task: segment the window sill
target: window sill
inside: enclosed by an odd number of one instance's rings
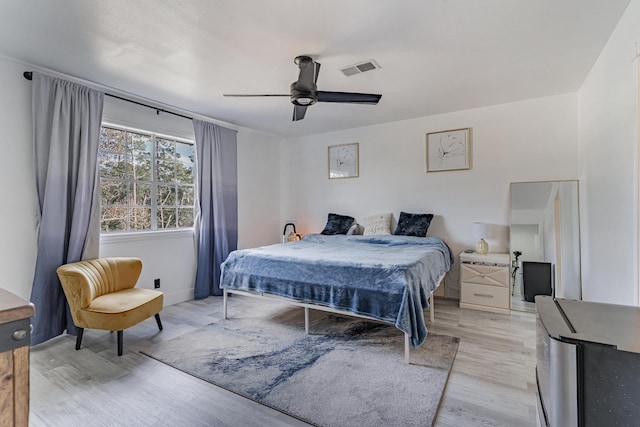
[[[157,231],[129,232],[100,233],[100,243],[105,244],[134,241],[155,240],[164,240],[185,237],[192,237],[195,235],[195,231],[192,227],[187,229],[165,230]]]

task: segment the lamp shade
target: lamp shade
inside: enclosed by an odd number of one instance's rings
[[[472,225],[472,232],[473,236],[480,239],[484,238],[485,239],[491,239],[493,236],[493,228],[491,224],[485,223],[474,222]]]

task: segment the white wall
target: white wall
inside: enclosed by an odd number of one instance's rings
[[[194,235],[192,230],[181,230],[168,232],[147,232],[131,234],[114,234],[101,237],[100,246],[100,257],[111,257],[128,256],[141,258],[143,263],[143,269],[136,287],[154,289],[154,279],[160,279],[161,283],[160,289],[164,294],[164,302],[165,306],[192,299],[194,286],[196,265]]]
[[[536,224],[512,224],[511,229],[511,248],[514,250],[518,250],[522,253],[518,261],[543,261],[543,257],[541,253],[540,235],[539,226]],[[515,258],[512,254],[512,259],[515,260]]]
[[[280,242],[282,231],[280,216],[280,138],[257,132],[241,129],[238,135],[238,191],[239,195],[238,206],[239,235],[238,248],[245,248],[266,245]]]
[[[638,304],[638,154],[637,150],[638,104],[638,60],[632,61],[638,50],[640,39],[640,0],[632,0],[597,61],[594,65],[579,92],[579,157],[580,177],[582,266],[583,299],[588,300],[631,305]]]
[[[29,299],[36,257],[36,219],[37,205],[32,154],[31,83],[22,77],[24,66],[11,62],[0,57],[0,87],[2,91],[0,98],[0,127],[2,131],[0,165],[0,193],[3,197],[0,212],[0,269],[3,273],[0,283],[0,287],[12,292],[25,299]]]
[[[561,255],[562,259],[561,282],[562,289],[557,292],[555,296],[576,299],[582,299],[582,290],[580,285],[581,275],[579,223],[574,220],[579,217],[579,205],[574,201],[579,200],[579,187],[566,183],[560,183],[559,187],[561,214],[560,223],[561,239]]]
[[[549,262],[555,265],[556,257],[556,245],[555,238],[556,228],[555,221],[554,200],[557,187],[555,186],[551,193],[544,212],[544,217],[542,229],[544,249],[544,262]]]
[[[457,256],[462,250],[475,247],[475,240],[471,234],[471,224],[477,221],[507,226],[509,222],[509,182],[576,179],[578,171],[577,156],[578,138],[576,93],[453,113],[294,139],[283,142],[281,183],[283,190],[281,223],[294,218],[301,233],[319,232],[323,228],[328,212],[352,215],[359,221],[366,215],[382,212],[393,212],[396,219],[401,210],[412,212],[429,212],[436,215],[428,234],[443,237]],[[425,133],[464,127],[472,127],[472,169],[464,171],[425,173]],[[360,142],[360,177],[351,179],[327,179],[327,146],[350,142]],[[459,270],[456,264],[447,280],[447,296],[458,298]],[[508,251],[505,241],[503,245],[490,245],[491,252]]]
[[[32,154],[31,83],[22,77],[22,73],[33,67],[0,57],[0,83],[2,90],[0,101],[0,127],[3,131],[2,147],[4,155],[0,157],[0,188],[4,203],[0,213],[0,269],[5,273],[0,286],[26,299],[30,297],[36,254],[36,202]],[[238,184],[239,248],[277,242],[279,236],[279,141],[270,136],[240,128],[238,135]],[[137,256],[143,259],[144,266],[139,285],[146,288],[153,288],[153,279],[160,278],[166,305],[192,298],[195,273],[195,244],[191,231],[149,233],[135,236],[108,236],[101,239],[100,256]],[[189,120],[166,114],[157,115],[154,110],[105,97],[104,120],[136,128],[156,131],[175,136],[193,138],[193,128]]]

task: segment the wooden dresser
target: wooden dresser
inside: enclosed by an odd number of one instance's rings
[[[509,254],[491,253],[486,254],[468,253],[461,253],[460,257],[461,273],[461,292],[460,307],[508,314],[510,310],[510,270],[509,265],[510,259]]]
[[[30,303],[5,290],[0,289],[0,427],[28,427],[29,409],[29,354],[30,332],[30,319],[34,314],[34,306]]]

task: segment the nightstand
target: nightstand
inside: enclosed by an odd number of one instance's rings
[[[461,289],[460,307],[506,314],[510,313],[510,254],[494,253],[483,254],[473,253],[460,253]]]
[[[30,319],[34,314],[34,306],[30,303],[5,290],[0,289],[0,426],[28,426],[29,412],[29,367]]]

